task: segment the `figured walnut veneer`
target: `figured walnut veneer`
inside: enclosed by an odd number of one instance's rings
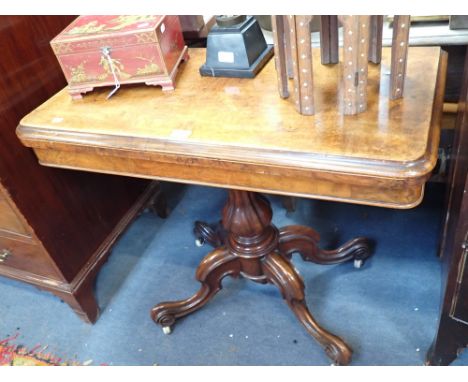
[[[422,200],[424,184],[436,162],[443,88],[445,80],[446,57],[439,48],[410,48],[404,99],[392,100],[387,96],[390,83],[390,49],[383,49],[381,67],[369,65],[368,87],[380,86],[380,92],[369,92],[368,111],[357,116],[343,116],[337,109],[340,86],[340,66],[327,67],[319,64],[319,52],[316,52],[315,115],[305,117],[296,113],[294,106],[278,97],[274,62],[270,62],[255,79],[215,79],[198,76],[198,68],[204,61],[205,49],[193,49],[190,53],[192,59],[181,67],[176,91],[168,95],[154,88],[138,87],[120,90],[118,97],[106,101],[107,90],[93,92],[77,102],[71,102],[64,89],[23,119],[16,132],[24,144],[34,148],[42,164],[52,166],[179,181],[199,184],[400,208],[414,207]]]

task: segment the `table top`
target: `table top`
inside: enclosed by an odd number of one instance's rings
[[[109,100],[105,100],[109,89],[98,89],[85,95],[82,100],[72,100],[65,88],[21,120],[17,133],[24,144],[34,148],[43,163],[54,166],[161,178],[196,183],[342,200],[342,196],[293,188],[264,186],[250,180],[224,181],[206,179],[198,173],[190,176],[166,175],[143,170],[118,169],[78,165],[51,158],[51,152],[86,150],[114,156],[118,152],[124,157],[147,159],[153,156],[165,156],[164,163],[170,158],[186,164],[188,159],[216,167],[222,162],[226,174],[243,165],[245,172],[265,173],[259,167],[276,168],[276,176],[297,171],[304,177],[307,170],[310,174],[349,175],[404,181],[418,180],[419,189],[436,162],[442,87],[444,81],[440,79],[440,47],[410,47],[404,98],[392,101],[388,98],[390,79],[390,49],[384,48],[381,66],[369,64],[368,97],[368,111],[355,116],[344,116],[341,111],[341,96],[340,65],[320,65],[319,49],[314,49],[314,70],[316,115],[304,116],[297,113],[291,99],[284,100],[279,97],[273,59],[254,79],[200,77],[198,70],[205,60],[205,49],[191,49],[189,61],[181,66],[177,75],[175,92],[164,92],[152,86],[124,86]],[[422,196],[421,191],[419,196],[413,195],[417,200],[393,203],[390,199],[379,204],[408,207],[418,202]],[[363,199],[355,202],[370,204]],[[353,202],[353,196],[343,198]]]

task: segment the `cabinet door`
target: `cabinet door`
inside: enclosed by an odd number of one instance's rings
[[[12,203],[3,187],[0,184],[0,236],[3,235],[9,236],[12,235],[29,238],[31,237],[29,230],[17,213],[12,205]]]
[[[45,251],[37,240],[19,240],[6,237],[0,236],[0,275],[16,276],[31,281],[41,278],[49,279],[49,284],[54,280],[63,280],[63,278],[57,270]]]
[[[454,141],[453,160],[450,177],[451,178],[449,205],[446,222],[446,232],[444,253],[450,270],[448,277],[447,298],[450,316],[460,322],[468,323],[468,265],[466,264],[468,255],[467,243],[468,219],[468,107],[468,51],[466,51],[465,73],[458,110],[457,121],[457,130]]]
[[[457,358],[460,349],[465,348],[468,344],[468,265],[466,264],[468,255],[467,245],[468,233],[468,100],[468,49],[465,58],[465,70],[458,110],[455,136],[451,158],[449,181],[449,189],[441,249],[441,254],[443,262],[442,287],[442,302],[439,323],[435,338],[428,352],[426,360],[429,365],[447,365]]]
[[[30,273],[30,276],[23,274],[23,278],[35,275],[52,279],[59,280],[63,278],[57,270],[47,253],[37,239],[36,239],[26,221],[2,185],[0,183],[0,274],[16,275],[20,272],[24,271]]]
[[[451,316],[456,319],[465,323],[468,325],[468,267],[467,263],[468,251],[468,177],[467,175],[463,195],[463,200],[460,214],[460,218],[458,230],[458,236],[461,242],[459,246],[454,249],[462,252],[458,264],[458,271],[454,296],[453,295]]]

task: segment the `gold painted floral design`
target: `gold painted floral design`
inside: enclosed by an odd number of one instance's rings
[[[150,59],[149,59],[142,57],[137,57],[138,59],[146,61],[147,63],[144,67],[138,68],[137,68],[136,72],[136,76],[141,76],[153,74],[161,74],[162,72],[161,68],[154,62],[154,58]]]
[[[150,32],[148,33],[140,33],[136,35],[137,41],[139,43],[148,43],[157,42],[156,34],[154,32]]]
[[[105,24],[99,24],[97,20],[94,20],[90,22],[81,26],[77,26],[68,31],[67,34],[71,35],[80,34],[92,34],[101,32],[106,28]]]
[[[69,35],[86,34],[93,34],[114,31],[118,31],[127,27],[134,24],[147,22],[154,21],[155,16],[151,15],[121,15],[111,20],[106,24],[102,23],[100,24],[98,20],[93,20],[83,25],[74,27],[65,33]]]
[[[113,81],[112,70],[109,61],[105,56],[100,56],[99,65],[102,69],[99,74],[90,75],[89,73],[86,73],[86,69],[87,59],[76,66],[68,66],[70,75],[70,84],[76,84],[100,81]],[[124,64],[118,59],[110,57],[116,75],[119,80],[124,81],[132,78],[153,75],[159,75],[163,74],[163,69],[154,61],[156,61],[155,57],[148,58],[144,57],[135,57],[135,58],[144,62],[144,65],[139,67],[134,71],[132,69],[132,74],[126,72]]]
[[[114,23],[118,24],[114,26],[109,28],[109,30],[118,30],[123,29],[128,26],[138,23],[142,23],[152,21],[154,20],[154,16],[150,15],[121,15],[109,22]]]
[[[73,83],[79,83],[86,82],[88,81],[88,77],[85,72],[84,66],[86,62],[82,62],[76,67],[71,67],[70,70],[70,81]]]
[[[119,60],[114,58],[110,58],[113,67],[115,72],[118,79],[120,79],[124,80],[129,78],[132,77],[131,74],[126,73],[124,70],[124,66]],[[109,76],[110,75],[112,75],[112,70],[110,66],[109,60],[107,59],[103,56],[101,56],[99,64],[101,65],[104,70],[104,73],[99,76],[98,77],[99,80],[103,80]]]

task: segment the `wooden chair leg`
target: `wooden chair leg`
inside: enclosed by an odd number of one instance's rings
[[[155,191],[153,195],[148,202],[148,206],[151,211],[156,214],[161,218],[167,218],[169,215],[169,210],[166,197],[159,182],[156,182],[156,187]]]

